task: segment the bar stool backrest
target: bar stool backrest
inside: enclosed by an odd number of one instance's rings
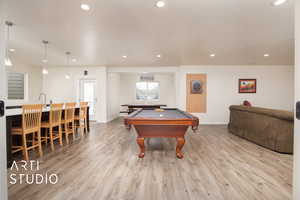
[[[27,133],[36,132],[40,130],[41,124],[42,109],[43,105],[41,104],[36,104],[32,105],[23,105],[22,108],[22,125],[23,133]]]
[[[50,111],[49,122],[51,126],[57,126],[61,124],[62,113],[63,105],[64,104],[51,104],[50,109]]]
[[[80,111],[79,115],[81,119],[83,119],[87,116],[87,112],[88,102],[80,102]]]
[[[65,106],[64,117],[66,122],[70,122],[74,121],[75,111],[76,103],[66,103]]]

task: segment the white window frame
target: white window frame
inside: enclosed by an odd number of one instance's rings
[[[136,81],[135,86],[135,100],[140,102],[155,101],[155,102],[160,101],[160,97],[161,99],[160,94],[160,85],[161,85],[159,81]],[[158,97],[158,99],[153,99],[149,100],[148,98],[145,100],[137,99],[137,91],[136,84],[140,82],[145,82],[150,83],[154,82],[159,84]]]
[[[6,74],[8,78],[8,73],[19,73],[24,75],[24,98],[22,99],[8,99],[8,96],[7,98],[7,102],[10,104],[16,104],[25,103],[23,102],[28,101],[29,88],[29,84],[28,81],[29,83],[28,73],[20,72],[11,71],[7,71],[7,73]],[[7,93],[8,91],[8,85],[6,86],[7,88]],[[8,80],[7,81],[8,83]]]

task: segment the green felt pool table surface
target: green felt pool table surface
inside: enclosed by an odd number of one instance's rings
[[[163,109],[163,111],[149,110],[141,110],[141,111],[136,113],[136,114],[131,117],[136,118],[151,118],[164,119],[162,118],[169,119],[178,119],[191,118],[193,117],[185,113],[184,112],[177,109]]]

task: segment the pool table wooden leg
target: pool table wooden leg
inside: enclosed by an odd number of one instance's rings
[[[131,130],[131,125],[127,124],[129,125],[126,124],[125,126],[127,130]]]
[[[183,158],[183,154],[182,151],[181,151],[185,143],[185,138],[183,137],[177,137],[179,138],[175,138],[177,139],[176,154],[177,158],[181,159]]]
[[[145,147],[144,142],[145,138],[139,137],[136,139],[138,146],[139,144],[140,149],[139,158],[143,158],[145,155]]]

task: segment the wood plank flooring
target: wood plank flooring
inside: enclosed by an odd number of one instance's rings
[[[135,141],[135,130],[127,131],[123,125],[122,120],[118,119],[107,124],[97,124],[91,125],[91,132],[83,138],[77,140],[72,143],[61,148],[57,145],[54,153],[46,153],[41,160],[39,173],[57,173],[60,181],[55,185],[45,184],[37,185],[21,184],[9,185],[9,200],[114,200],[224,200],[287,200],[292,199],[292,168],[293,156],[273,152],[228,133],[226,126],[216,126],[200,125],[199,129],[195,134],[189,129],[186,139],[186,143],[183,149],[185,158],[180,160],[175,157],[175,139],[152,139],[145,141],[146,147],[146,155],[144,159],[137,158],[138,148]],[[9,175],[15,171],[9,171]]]

